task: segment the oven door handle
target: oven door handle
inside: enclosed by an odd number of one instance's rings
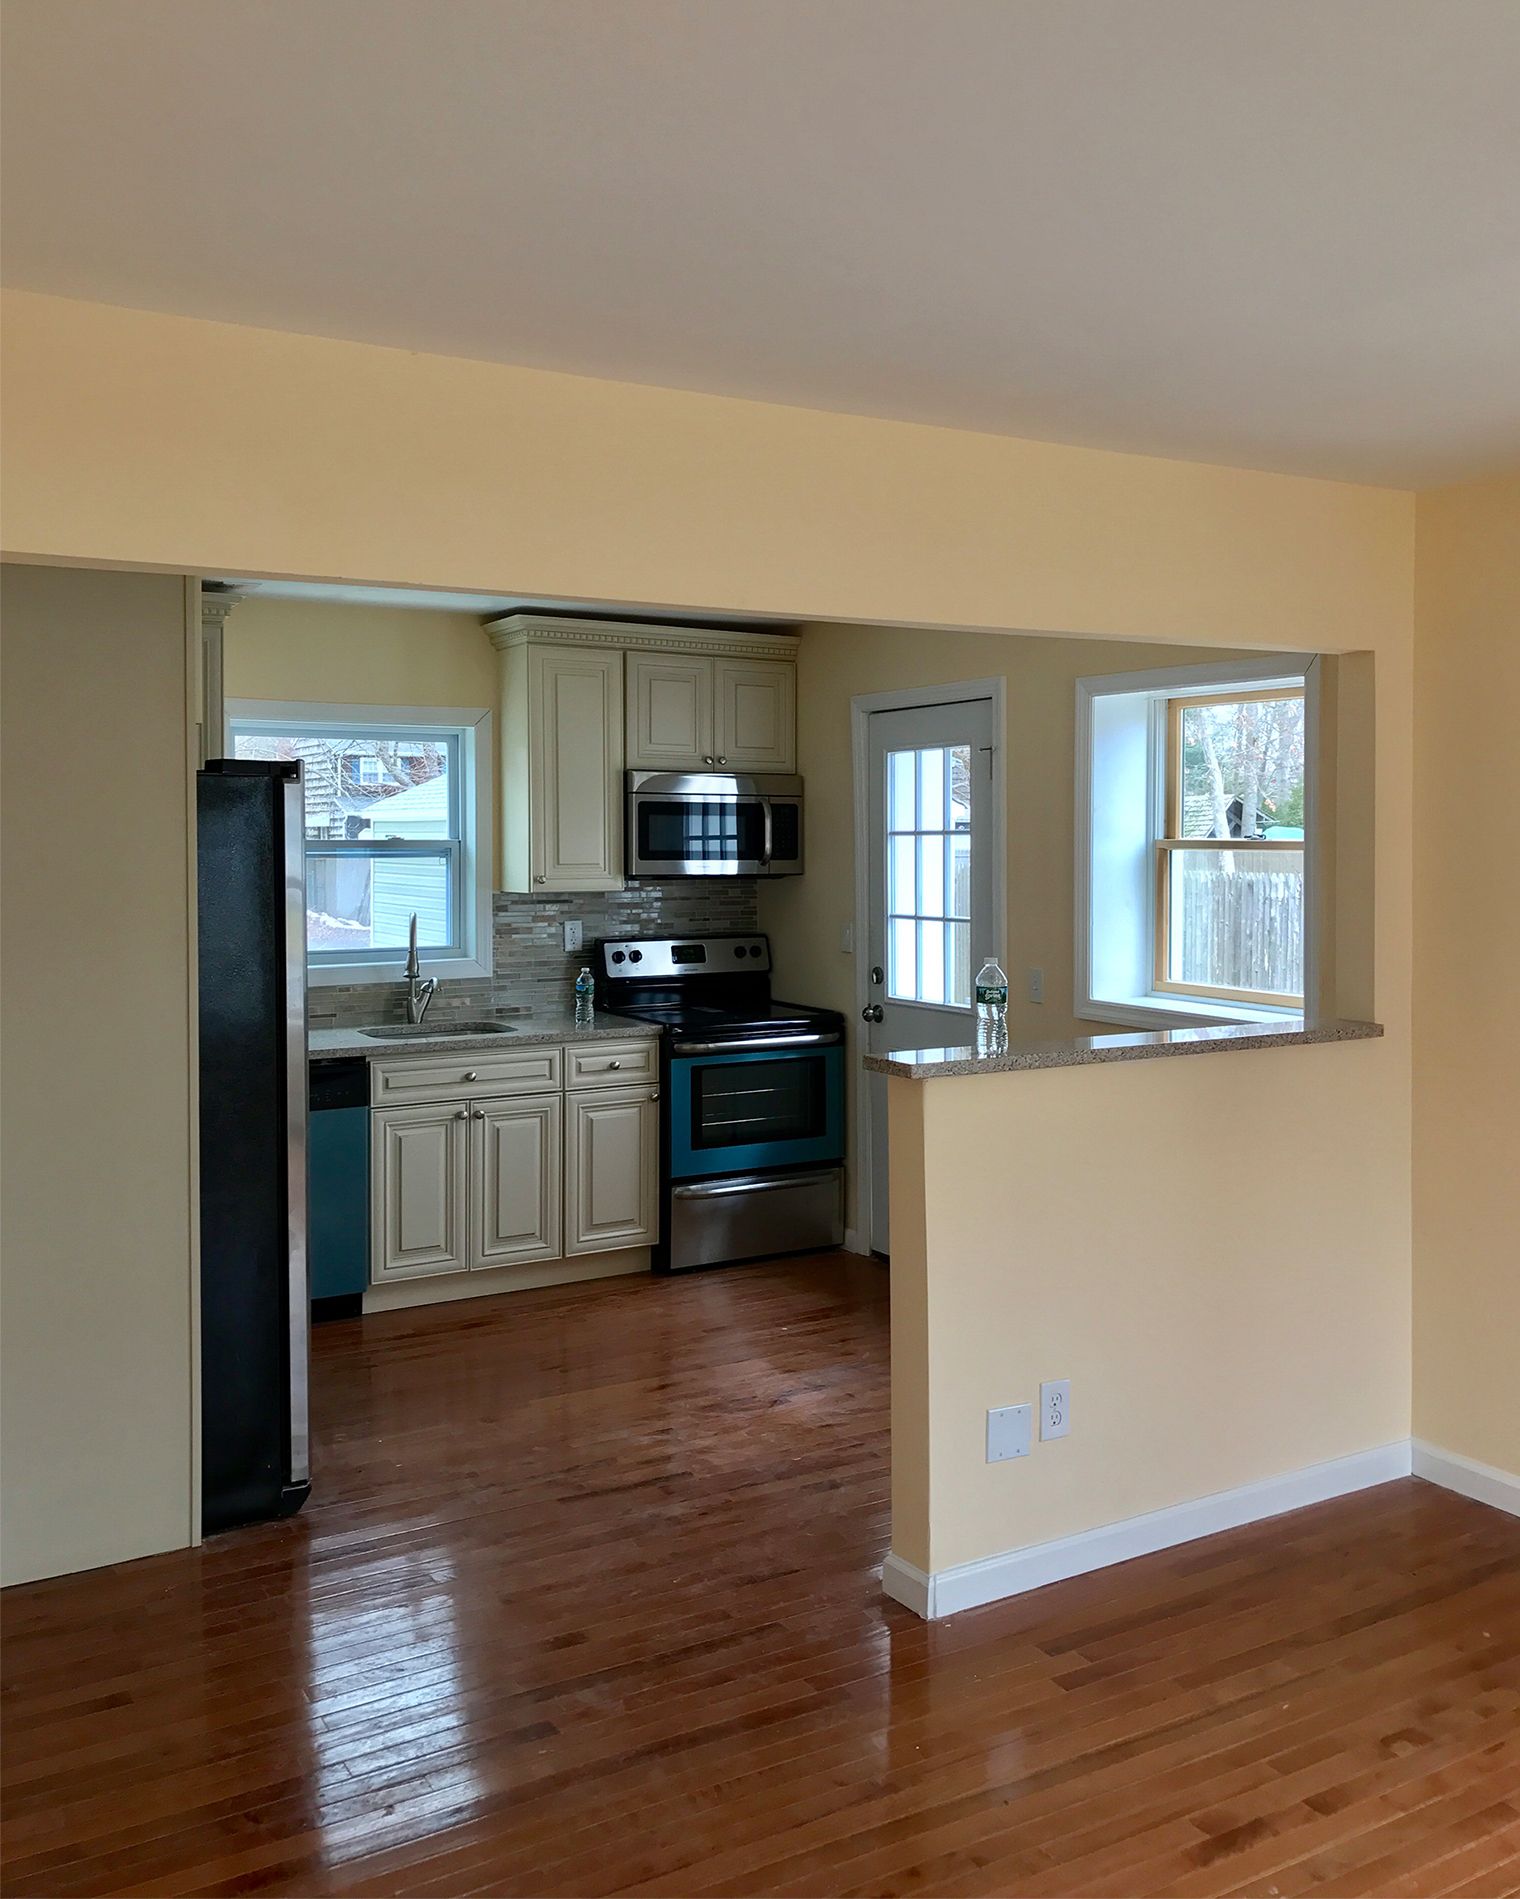
[[[671,1190],[673,1199],[704,1199],[791,1189],[835,1180],[841,1170],[836,1166],[809,1172],[800,1172],[776,1176],[744,1176],[691,1184],[674,1184]]]
[[[729,1053],[821,1047],[841,1044],[843,1037],[837,1030],[789,1035],[740,1038],[718,1042],[674,1042],[671,1051],[673,1057],[718,1056]]]

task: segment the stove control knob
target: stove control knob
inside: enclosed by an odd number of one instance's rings
[[[642,951],[635,949],[628,952],[628,960],[636,964],[642,961]]]
[[[737,958],[743,958],[747,953],[745,945],[734,945],[733,955]]]
[[[622,964],[625,960],[625,952],[618,950],[611,953],[611,961],[615,964]]]
[[[751,944],[749,951],[751,957],[759,958],[763,953],[762,945],[757,944]]]

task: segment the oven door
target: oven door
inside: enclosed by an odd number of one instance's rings
[[[725,1052],[715,1044],[694,1053],[678,1042],[672,1052],[667,1092],[670,1138],[670,1177],[677,1181],[841,1160],[844,1146],[844,1051],[838,1041],[822,1045]]]

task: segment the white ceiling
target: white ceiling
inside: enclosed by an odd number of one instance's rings
[[[218,0],[5,0],[3,267],[7,282],[84,298],[615,377],[1046,438],[1407,485],[1462,478],[1520,457],[1520,0]]]

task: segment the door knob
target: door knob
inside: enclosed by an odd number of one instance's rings
[[[486,1118],[485,1111],[477,1109],[472,1111],[474,1119],[481,1120]]]
[[[862,1009],[862,1019],[869,1023],[880,1023],[883,1019],[883,1007],[879,1004],[871,1004]]]
[[[469,1117],[469,1111],[466,1109],[461,1109],[456,1112],[454,1119],[467,1120]]]
[[[725,766],[728,762],[726,755],[720,755],[717,760],[718,766]]]

